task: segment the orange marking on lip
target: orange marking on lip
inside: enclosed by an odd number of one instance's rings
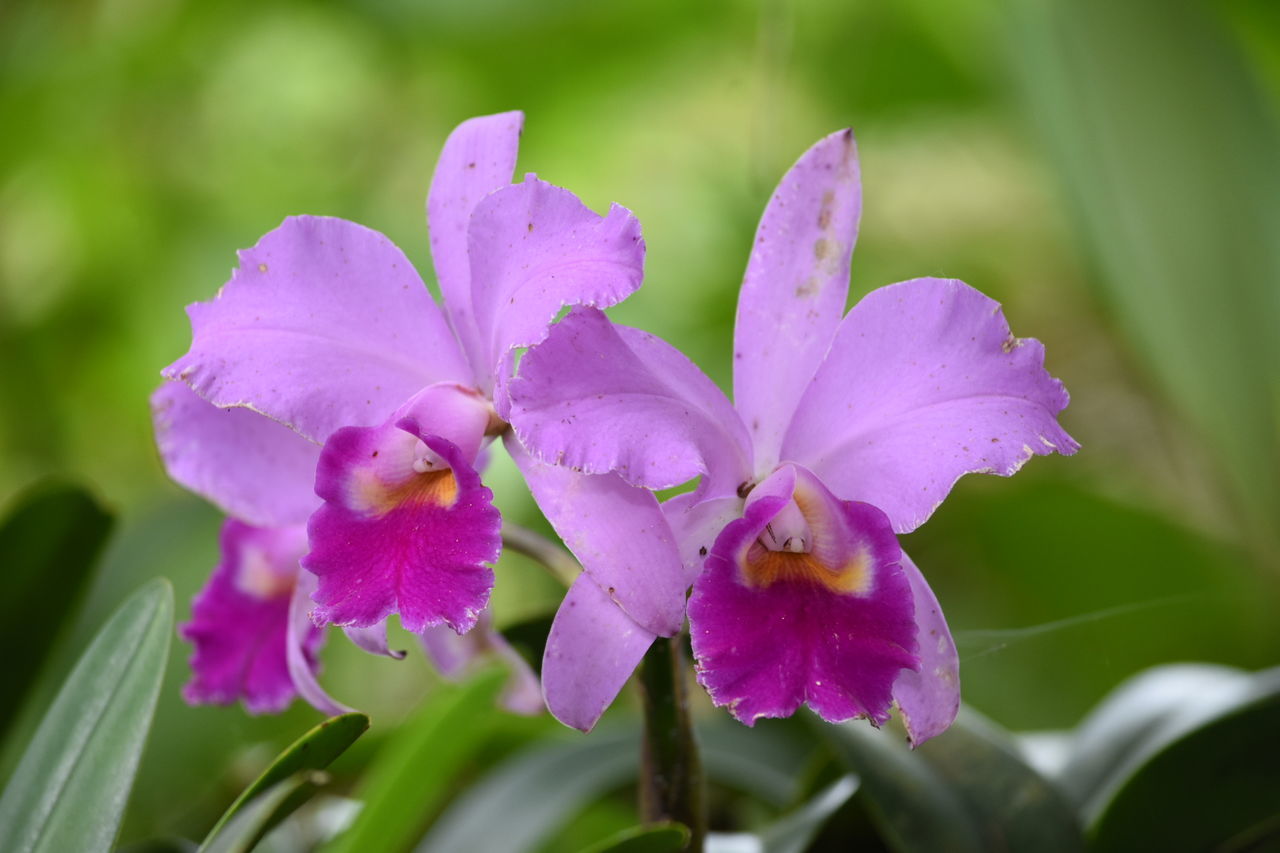
[[[375,516],[382,516],[400,507],[430,505],[448,508],[454,505],[458,496],[458,484],[451,468],[420,473],[414,473],[402,482],[389,485],[378,479],[370,471],[354,471],[349,489],[353,508]]]
[[[819,585],[834,593],[855,595],[865,593],[869,587],[871,579],[871,559],[867,549],[861,549],[841,567],[834,569],[826,565],[813,553],[801,553],[769,550],[757,540],[744,551],[738,561],[741,576],[752,588],[766,588],[776,583],[807,583]]]

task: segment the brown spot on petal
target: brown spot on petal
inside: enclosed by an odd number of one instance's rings
[[[258,263],[258,269],[260,273],[266,273],[268,270],[268,265],[265,263]]]

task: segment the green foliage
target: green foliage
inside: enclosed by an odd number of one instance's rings
[[[229,816],[229,820],[200,847],[200,853],[248,853],[276,826],[312,797],[328,780],[324,773],[304,770],[284,778],[263,790]]]
[[[849,767],[860,776],[869,807],[886,840],[899,851],[1002,851],[1083,851],[1084,843],[1078,816],[1056,789],[1023,760],[1005,733],[967,708],[950,729],[912,752],[899,733],[873,729],[860,721],[834,726],[815,723]]]
[[[686,827],[677,823],[664,823],[628,829],[582,851],[582,853],[680,853],[688,842],[690,834]]]
[[[1280,668],[1252,675],[1233,686],[1167,702],[1164,718],[1153,722],[1151,730],[1099,787],[1105,798],[1091,824],[1092,848],[1100,852],[1141,849],[1250,850],[1274,849],[1280,842],[1280,775],[1276,774],[1275,757],[1280,754]]]
[[[5,587],[0,599],[0,647],[8,650],[4,677],[0,682],[0,739],[4,735],[56,640],[71,619],[112,526],[113,518],[85,489],[64,483],[48,482],[31,489],[20,496],[0,527],[0,550],[5,562]]]
[[[417,713],[402,725],[383,745],[362,780],[355,794],[364,804],[353,825],[326,849],[330,853],[358,853],[366,850],[404,847],[420,835],[423,826],[452,791],[454,782],[494,730],[499,718],[492,711],[506,674],[495,668],[462,685],[443,689],[428,699]]]
[[[291,790],[304,791],[315,780],[305,775],[307,771],[322,770],[350,747],[369,728],[369,717],[359,713],[348,713],[328,719],[307,732],[282,752],[263,773],[240,794],[209,832],[202,846],[207,849],[215,849],[210,843],[219,841],[219,836],[226,825],[268,789],[284,784],[290,779]]]
[[[150,725],[167,658],[173,629],[172,589],[166,580],[156,578],[130,597],[101,629],[70,674],[0,798],[0,824],[4,829],[7,851],[105,851],[115,839]]]
[[[1280,240],[1280,171],[1277,167],[1280,130],[1241,48],[1209,3],[1153,0],[1046,0],[1017,4],[1021,23],[1015,45],[1028,95],[1080,227],[1098,259],[1106,295],[1150,371],[1181,413],[1211,444],[1236,495],[1236,508],[1274,561],[1280,554],[1274,519],[1280,515],[1280,411],[1276,367],[1280,362]]]
[[[485,850],[489,853],[523,853],[537,849],[544,838],[594,800],[632,780],[637,770],[639,743],[635,733],[613,733],[597,731],[589,735],[533,748],[504,762],[471,786],[448,808],[417,848],[418,853],[444,853],[461,850]]]

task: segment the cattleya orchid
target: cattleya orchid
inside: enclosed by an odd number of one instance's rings
[[[611,306],[636,290],[642,279],[644,248],[637,219],[619,205],[599,217],[570,192],[532,177],[511,185],[523,115],[515,112],[471,119],[454,130],[444,146],[427,200],[432,255],[444,302],[438,306],[405,255],[381,234],[339,218],[292,217],[240,255],[240,265],[215,299],[189,306],[194,338],[189,352],[163,371],[166,381],[153,398],[158,444],[171,477],[228,512],[220,563],[182,633],[196,645],[188,700],[227,703],[241,696],[250,710],[278,710],[297,692],[324,711],[342,709],[313,682],[322,626],[340,625],[359,646],[387,655],[386,618],[395,613],[447,673],[460,671],[477,651],[491,651],[521,667],[486,619],[473,639],[457,639],[483,619],[501,546],[501,517],[479,475],[485,447],[506,429],[507,390],[517,349],[537,343],[565,305]],[[527,666],[517,676],[515,705],[530,706]]]
[[[535,493],[575,488],[613,497],[588,506],[563,507],[556,526],[585,564],[557,614],[543,661],[543,687],[548,706],[561,721],[585,730],[595,723],[656,637],[676,635],[686,606],[698,678],[714,700],[743,722],[789,715],[805,703],[829,722],[864,716],[878,726],[897,704],[913,744],[946,730],[959,705],[958,658],[935,594],[896,540],[925,522],[961,475],[976,472],[1012,475],[1034,454],[1072,453],[1079,447],[1055,420],[1069,399],[1061,383],[1045,372],[1040,342],[1013,337],[997,303],[959,281],[923,277],[870,292],[845,316],[849,266],[861,209],[859,169],[850,130],[821,139],[787,174],[764,210],[741,289],[734,341],[734,404],[681,353],[649,333],[611,324],[598,309],[576,308],[525,354],[511,390],[511,424],[533,458],[522,465],[555,464],[565,482],[530,481]],[[625,549],[612,524],[645,517],[647,562],[606,558]],[[651,493],[698,477],[697,488],[659,505]]]

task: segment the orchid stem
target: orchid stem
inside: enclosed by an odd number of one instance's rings
[[[642,693],[645,727],[642,751],[640,790],[641,816],[646,823],[676,821],[688,827],[691,834],[685,853],[702,853],[707,827],[704,781],[700,757],[689,713],[684,654],[679,637],[667,639],[659,637],[642,660],[639,682]]]
[[[575,581],[582,569],[570,553],[546,537],[531,530],[504,520],[501,533],[504,547],[530,558],[548,570],[550,574],[567,587]]]

